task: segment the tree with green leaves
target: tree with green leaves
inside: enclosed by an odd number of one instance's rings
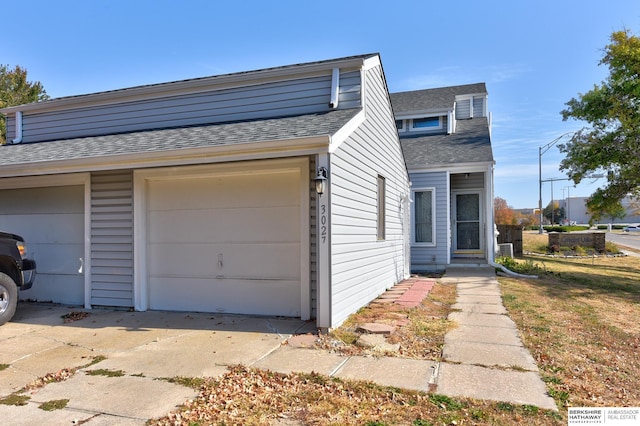
[[[27,80],[27,70],[17,65],[11,70],[8,65],[0,65],[0,108],[41,101],[49,98],[45,90],[40,82],[31,82]],[[0,119],[0,145],[6,143],[6,123],[4,119]]]
[[[569,142],[558,145],[561,151],[566,155],[560,166],[576,184],[594,173],[604,173],[607,179],[606,187],[600,188],[590,197],[587,207],[591,212],[603,212],[611,210],[627,195],[639,195],[640,181],[640,39],[626,30],[612,33],[609,44],[604,48],[604,55],[599,64],[609,66],[609,76],[602,82],[586,93],[582,94],[566,103],[567,108],[561,112],[564,120],[573,119],[588,122],[589,126],[583,128],[574,134]]]
[[[543,210],[543,216],[552,224],[560,223],[566,218],[565,213],[565,209],[559,205],[559,202],[555,201],[551,201]]]
[[[609,203],[606,205],[604,210],[594,210],[589,206],[590,204],[588,199],[587,204],[588,211],[591,216],[591,218],[588,224],[592,225],[597,222],[600,222],[603,217],[610,220],[608,222],[613,223],[617,219],[621,219],[627,216],[627,212],[625,208],[620,201]]]

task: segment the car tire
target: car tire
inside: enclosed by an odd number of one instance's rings
[[[7,275],[0,272],[0,326],[12,319],[16,310],[18,298],[18,293],[17,286],[13,279]]]

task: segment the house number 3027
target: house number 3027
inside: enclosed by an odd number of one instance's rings
[[[323,204],[323,205],[320,206],[320,234],[322,242],[322,243],[326,243],[328,233],[327,230],[327,213],[326,215],[327,206]]]

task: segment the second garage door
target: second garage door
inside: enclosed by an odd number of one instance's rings
[[[32,288],[20,293],[20,297],[27,299],[77,305],[84,305],[84,277],[83,270],[84,246],[84,185],[25,188],[0,190],[0,229],[6,231],[18,234],[25,238],[30,256],[37,261],[37,275]]]
[[[250,173],[229,173],[200,177],[174,177],[147,181],[147,242],[149,307],[153,309],[292,316],[300,316],[301,300],[300,172],[288,170]]]

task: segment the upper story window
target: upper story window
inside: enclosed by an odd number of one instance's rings
[[[440,117],[425,117],[427,118],[412,119],[412,129],[437,129],[442,128],[442,122]]]
[[[406,130],[405,129],[404,123],[405,124],[404,120],[395,120],[397,130],[400,131]]]

